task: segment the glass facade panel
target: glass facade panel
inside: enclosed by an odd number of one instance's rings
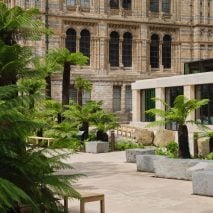
[[[213,71],[213,59],[205,59],[207,60],[202,60],[198,61],[190,62],[184,64],[184,74],[191,74],[204,72],[208,72]]]
[[[121,86],[113,86],[113,112],[121,111]]]
[[[183,87],[181,86],[177,87],[169,87],[165,88],[165,100],[168,105],[172,107],[174,106],[174,101],[177,96],[182,95],[183,95]],[[176,121],[172,123],[166,124],[166,127],[164,128],[172,130],[177,130],[178,125],[177,127]]]
[[[209,103],[208,104],[201,107],[200,109],[196,110],[196,120],[200,120],[203,124],[210,125],[212,125],[213,123],[213,84],[207,84],[205,85],[197,85],[195,88],[196,99],[200,100],[203,99],[209,99]]]
[[[141,90],[141,121],[146,122],[150,122],[155,121],[155,116],[151,116],[145,113],[145,111],[149,110],[150,109],[155,108],[155,101],[151,99],[155,97],[155,89],[147,89],[145,90]]]

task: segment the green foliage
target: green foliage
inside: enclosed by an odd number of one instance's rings
[[[92,84],[91,81],[88,80],[83,78],[80,76],[79,76],[75,78],[74,83],[74,87],[78,90],[84,90],[89,92],[89,90],[90,92],[92,88]]]
[[[38,10],[33,8],[26,10],[24,10],[20,7],[16,6],[12,8],[8,8],[5,4],[0,2],[0,39],[4,40],[4,41],[8,39],[8,37],[12,36],[12,39],[15,40],[17,36],[20,38],[26,39],[30,38],[31,39],[36,39],[36,40],[40,38],[42,34],[47,33],[48,31],[44,26],[41,20],[36,17],[40,14]]]
[[[162,100],[158,98],[156,98],[153,100],[159,101],[165,105],[166,110],[156,109],[151,109],[146,111],[146,113],[152,115],[159,116],[161,119],[158,120],[150,123],[151,124],[147,126],[152,126],[165,125],[166,123],[177,122],[177,124],[182,125],[186,124],[188,122],[193,123],[193,121],[187,121],[187,118],[190,113],[195,110],[201,107],[202,106],[207,104],[209,100],[207,99],[199,100],[193,99],[189,99],[182,95],[178,95],[180,96],[177,96],[174,102],[174,107],[171,107],[166,103]]]
[[[59,48],[61,49],[56,49],[51,51],[48,55],[48,59],[62,65],[66,62],[68,62],[72,64],[83,65],[85,65],[87,63],[88,59],[89,58],[85,56],[80,52],[74,53],[70,53],[70,51],[66,48]]]
[[[44,87],[44,82],[43,78],[48,74],[46,68],[41,71],[40,66],[33,66],[32,56],[29,48],[19,46],[15,41],[17,37],[24,39],[29,38],[38,38],[45,30],[40,20],[34,18],[37,13],[33,8],[25,11],[18,7],[9,9],[2,3],[0,3],[0,80],[0,160],[0,212],[8,212],[12,209],[16,208],[20,205],[24,204],[32,206],[34,212],[42,212],[41,204],[51,212],[63,212],[63,205],[55,198],[55,194],[62,195],[67,195],[71,197],[79,197],[79,194],[73,189],[72,184],[80,176],[75,174],[69,175],[61,175],[58,170],[67,169],[73,169],[70,165],[63,163],[68,154],[61,154],[55,151],[47,152],[47,150],[27,147],[26,138],[37,130],[43,127],[49,121],[54,122],[55,114],[51,116],[52,111],[47,107],[54,105],[50,102],[42,103],[44,99],[41,95]],[[38,113],[39,109],[41,111],[48,109],[44,114],[47,120],[41,118],[42,112]]]
[[[121,140],[117,140],[115,144],[115,149],[119,151],[122,151],[127,149],[140,148],[144,148],[144,145],[142,144],[138,144],[133,141],[129,139],[119,139]]]
[[[210,153],[203,158],[206,160],[213,160],[213,152]]]
[[[163,155],[167,156],[171,158],[177,158],[178,156],[178,144],[174,141],[170,142],[166,147],[160,147],[155,150],[155,154],[158,155]]]

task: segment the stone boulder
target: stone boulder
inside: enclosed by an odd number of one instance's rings
[[[170,130],[162,129],[160,130],[158,130],[155,135],[154,140],[154,145],[160,147],[166,147],[170,142],[175,140],[175,132]]]
[[[135,138],[136,142],[140,144],[142,144],[146,146],[152,145],[153,143],[154,136],[154,132],[152,131],[150,131],[146,129],[136,129],[134,133],[133,138]]]
[[[209,139],[208,137],[204,137],[202,138],[198,138],[197,142],[198,144],[198,156],[204,156],[210,153]]]

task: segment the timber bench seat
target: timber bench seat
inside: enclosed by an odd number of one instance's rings
[[[104,194],[100,193],[86,192],[79,192],[81,196],[80,201],[80,213],[85,213],[85,203],[90,202],[96,201],[100,201],[100,213],[105,213],[105,207]],[[64,211],[67,212],[68,212],[68,198],[66,195],[64,198]]]

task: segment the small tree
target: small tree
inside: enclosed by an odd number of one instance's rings
[[[58,64],[62,65],[64,70],[63,71],[62,90],[62,105],[68,105],[69,103],[69,96],[70,80],[71,64],[83,65],[87,63],[88,59],[89,58],[85,56],[81,53],[70,53],[68,49],[64,48],[60,48],[62,49],[57,49],[50,52],[48,56],[50,60],[56,61]]]
[[[75,80],[74,86],[77,90],[77,103],[82,106],[82,99],[83,91],[85,91],[90,92],[92,88],[92,84],[89,80],[85,79],[80,76],[76,77]]]
[[[177,123],[178,127],[178,135],[179,153],[179,157],[184,158],[190,158],[189,145],[188,132],[187,123],[195,123],[195,121],[187,120],[187,118],[191,112],[192,112],[204,105],[208,103],[208,99],[199,100],[193,99],[189,99],[182,95],[178,95],[180,96],[177,96],[174,102],[174,107],[171,107],[165,102],[161,99],[157,98],[153,99],[162,102],[163,103],[166,109],[165,110],[159,109],[151,109],[145,112],[151,115],[155,115],[159,117],[159,118],[160,119],[153,122],[148,126],[164,125],[168,123],[175,122]]]

